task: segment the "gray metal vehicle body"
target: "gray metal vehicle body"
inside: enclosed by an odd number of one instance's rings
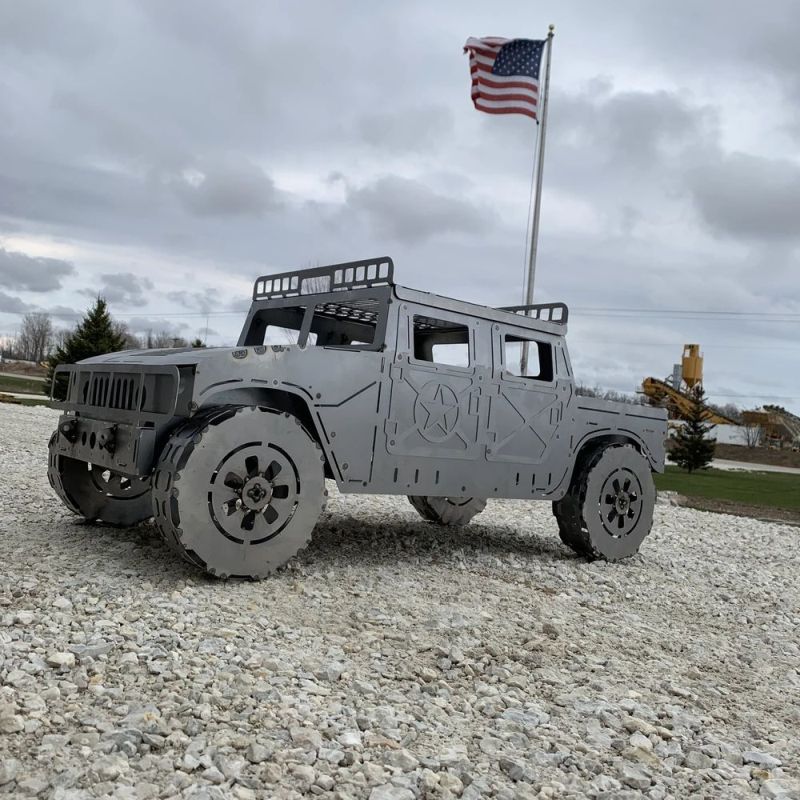
[[[87,517],[97,509],[62,489],[59,465],[74,461],[138,488],[143,499],[152,483],[152,503],[157,506],[159,463],[176,430],[224,409],[269,409],[295,421],[319,450],[324,475],[335,480],[341,492],[407,494],[423,516],[437,522],[466,522],[489,497],[554,501],[563,539],[578,551],[613,558],[615,553],[593,552],[564,534],[564,527],[576,527],[577,475],[595,453],[621,445],[637,454],[636,472],[663,471],[667,416],[662,410],[577,396],[565,338],[568,311],[562,303],[497,310],[395,285],[391,260],[386,258],[259,278],[237,348],[127,351],[94,358],[61,369],[69,381],[61,422],[51,441],[51,481],[68,506]],[[519,377],[516,355],[523,341],[528,341],[536,374]],[[205,556],[198,564],[218,574],[266,574],[272,569],[213,569]],[[295,331],[296,343],[275,343],[272,332]],[[431,507],[450,497],[451,509],[464,506],[464,514]],[[140,520],[126,517],[110,520],[99,512],[96,517],[126,525]],[[254,494],[272,489],[263,477]],[[147,508],[142,500],[132,516],[140,518]],[[235,434],[220,445],[236,450]],[[259,504],[245,497],[242,513]],[[228,521],[215,525],[226,535]]]

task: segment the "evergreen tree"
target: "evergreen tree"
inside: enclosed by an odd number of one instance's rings
[[[190,346],[193,348],[198,349],[206,348],[206,345],[201,338],[197,337],[190,342]]]
[[[64,341],[48,359],[45,392],[50,394],[55,368],[62,364],[72,364],[90,357],[118,351],[125,347],[125,338],[115,325],[108,311],[106,301],[99,296],[76,329],[67,336]],[[66,382],[59,379],[54,396],[62,400],[66,392]]]
[[[669,456],[670,460],[690,473],[695,470],[707,468],[714,456],[716,440],[709,435],[714,426],[707,423],[709,411],[705,403],[705,397],[702,386],[698,385],[691,394],[695,404],[685,423],[678,431],[674,438],[674,442]]]

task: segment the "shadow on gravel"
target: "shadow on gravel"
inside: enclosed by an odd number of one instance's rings
[[[365,519],[356,515],[335,513],[324,515],[314,530],[311,543],[296,559],[301,567],[326,569],[344,565],[373,564],[412,564],[420,568],[427,561],[432,563],[453,562],[463,559],[474,561],[483,557],[531,559],[544,562],[562,562],[575,560],[576,556],[561,544],[554,523],[552,535],[521,534],[506,525],[483,525],[475,523],[462,527],[441,526],[413,519],[396,518],[378,522],[374,516]],[[52,537],[48,555],[61,562],[60,546],[74,555],[75,544],[86,554],[82,567],[96,566],[104,572],[153,581],[199,581],[215,584],[218,580],[206,575],[183,560],[162,541],[153,523],[149,522],[127,529],[75,520],[68,523],[69,537]],[[292,571],[288,570],[277,574],[275,578]]]
[[[85,565],[102,560],[103,571],[146,580],[182,580],[199,578],[213,582],[213,578],[204,574],[182,559],[163,542],[154,524],[149,521],[127,529],[83,520],[75,520],[69,523],[70,540],[65,540],[65,549],[74,550],[76,538],[86,555]],[[58,539],[54,538],[49,551],[58,558]]]
[[[304,561],[314,558],[335,561],[346,555],[348,563],[358,562],[391,563],[416,561],[421,557],[445,558],[470,557],[481,554],[501,558],[509,556],[530,557],[544,561],[568,561],[577,558],[561,544],[554,522],[552,536],[533,533],[520,534],[508,526],[473,523],[462,527],[450,527],[409,519],[394,519],[377,524],[349,514],[337,514],[323,519],[314,530],[312,543],[304,554]]]

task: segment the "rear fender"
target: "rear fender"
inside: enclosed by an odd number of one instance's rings
[[[573,477],[579,474],[583,467],[597,451],[618,444],[629,444],[634,446],[647,460],[650,465],[651,470],[658,472],[664,472],[663,466],[659,461],[649,450],[643,439],[632,432],[618,433],[612,434],[599,432],[594,434],[589,433],[576,443],[572,471],[567,475],[559,488],[564,489],[571,484]]]

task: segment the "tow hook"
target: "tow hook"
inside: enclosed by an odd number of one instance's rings
[[[69,442],[74,444],[78,438],[78,424],[76,419],[71,419],[63,421],[59,426],[59,431]]]

